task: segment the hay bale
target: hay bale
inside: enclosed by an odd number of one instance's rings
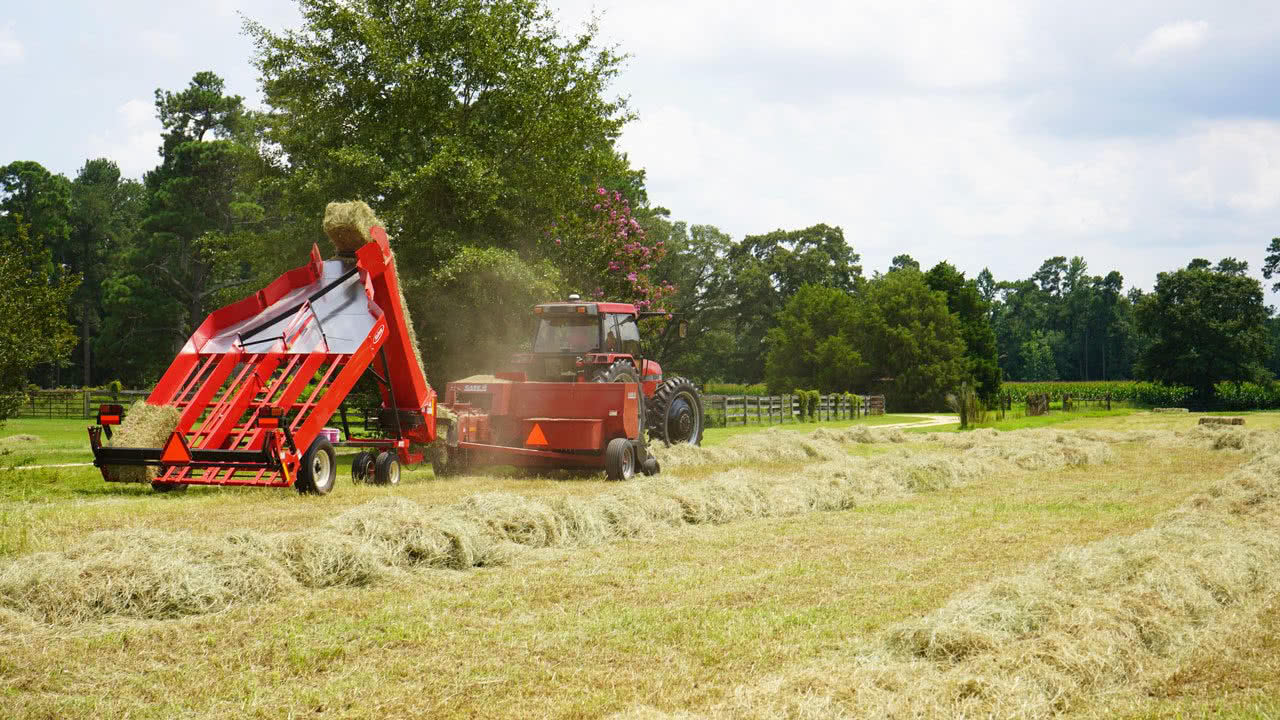
[[[1188,413],[1190,409],[1181,407],[1175,407],[1161,408],[1152,408],[1152,412],[1157,413]]]
[[[153,405],[140,399],[131,406],[123,422],[114,432],[109,446],[120,448],[162,448],[178,424],[181,414],[177,407],[163,405]],[[145,466],[106,466],[106,470],[116,481],[127,482],[148,483],[155,479],[159,472],[158,468]]]
[[[371,241],[370,229],[375,226],[383,227],[383,223],[379,220],[368,205],[360,200],[349,202],[331,202],[326,206],[323,221],[324,232],[338,252],[353,252]]]
[[[1245,425],[1245,418],[1237,416],[1207,416],[1199,418],[1198,423],[1200,425]]]

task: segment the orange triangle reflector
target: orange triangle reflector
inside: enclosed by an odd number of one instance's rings
[[[172,465],[184,465],[190,463],[192,458],[182,433],[174,430],[171,434],[164,447],[161,457],[162,463]]]
[[[539,424],[535,423],[532,427],[525,444],[528,446],[541,446],[545,447],[549,445]]]

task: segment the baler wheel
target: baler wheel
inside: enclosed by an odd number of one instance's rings
[[[328,494],[334,487],[336,480],[336,466],[334,449],[328,441],[321,437],[315,440],[302,458],[295,483],[295,487],[300,493],[322,495]]]
[[[371,452],[362,450],[355,455],[352,461],[351,470],[352,479],[356,484],[369,482],[373,478],[374,470],[375,455]]]
[[[634,364],[630,360],[620,359],[611,364],[607,369],[596,372],[593,378],[593,382],[623,382],[634,383],[639,382],[639,375]]]
[[[636,454],[632,441],[625,438],[615,438],[607,444],[605,456],[606,464],[606,475],[608,479],[617,481],[628,480],[635,476],[636,468]]]
[[[151,486],[154,492],[165,493],[182,492],[187,490],[188,485],[184,483],[168,483],[152,482]]]
[[[376,457],[374,473],[374,483],[380,485],[389,485],[394,486],[399,484],[401,472],[400,464],[397,455],[391,452],[382,452]]]

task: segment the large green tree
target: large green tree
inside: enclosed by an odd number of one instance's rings
[[[847,243],[841,228],[819,224],[804,229],[792,231],[779,230],[762,235],[748,236],[730,248],[726,261],[726,285],[721,292],[724,297],[724,313],[735,338],[731,351],[727,353],[726,374],[733,379],[746,382],[758,382],[764,379],[766,351],[765,338],[777,315],[803,285],[819,285],[853,293],[861,280],[860,256]]]
[[[1138,362],[1139,372],[1148,379],[1194,387],[1202,399],[1210,398],[1214,384],[1221,381],[1254,381],[1268,376],[1264,366],[1269,354],[1266,322],[1269,312],[1264,303],[1261,283],[1241,274],[1218,271],[1195,262],[1188,269],[1159,273],[1153,292],[1142,299],[1136,310],[1140,327],[1153,338]]]
[[[28,235],[49,248],[58,248],[65,244],[70,236],[71,184],[64,176],[52,173],[35,161],[16,161],[0,168],[0,232],[7,232],[11,237],[15,235],[18,218],[28,226]],[[44,256],[30,258],[34,262],[41,262]]]
[[[100,351],[122,378],[136,384],[154,380],[193,330],[210,311],[238,297],[253,284],[255,264],[275,265],[271,250],[263,247],[263,210],[258,201],[257,170],[260,163],[252,127],[240,97],[226,94],[224,80],[210,72],[199,72],[181,92],[156,91],[156,109],[164,130],[160,165],[144,177],[147,199],[141,233],[124,251],[118,271],[104,282],[103,299],[105,313]]]
[[[145,198],[143,189],[139,182],[122,178],[118,166],[108,158],[91,159],[84,164],[71,184],[71,230],[68,242],[57,250],[55,259],[80,275],[82,280],[73,299],[80,338],[79,358],[73,360],[73,369],[78,370],[86,387],[94,384],[92,350],[101,322],[103,285],[137,231]]]
[[[977,281],[968,279],[951,264],[944,261],[937,264],[925,274],[925,279],[930,288],[945,294],[948,308],[958,318],[976,391],[985,402],[991,403],[1000,389],[1001,371],[998,365],[996,338],[991,326],[988,303],[982,299]]]
[[[406,265],[429,268],[448,260],[464,245],[487,245],[529,251],[551,221],[577,204],[586,185],[625,175],[626,162],[613,145],[629,115],[623,100],[609,97],[607,88],[623,59],[611,49],[598,47],[593,25],[572,36],[562,35],[543,0],[299,0],[303,23],[300,29],[278,32],[251,21],[245,26],[256,45],[265,98],[272,110],[266,117],[266,135],[287,175],[287,198],[314,236],[314,216],[330,199],[365,198],[389,225]]]
[[[48,247],[30,235],[29,228],[20,215],[6,216],[7,228],[0,232],[0,423],[13,414],[25,397],[28,373],[39,364],[55,363],[62,359],[74,343],[75,337],[65,311],[79,281],[77,277],[57,268],[50,274],[39,269],[51,265]]]
[[[815,388],[827,392],[850,392],[866,384],[870,368],[859,352],[864,337],[858,335],[859,309],[853,297],[844,290],[818,285],[804,285],[794,294],[776,318],[777,323],[767,334],[766,380],[772,393],[788,393],[798,388]]]

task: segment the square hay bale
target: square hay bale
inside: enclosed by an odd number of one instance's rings
[[[1198,423],[1200,425],[1245,425],[1245,418],[1238,416],[1208,416],[1199,418]]]
[[[331,202],[326,206],[323,222],[324,231],[338,252],[353,252],[371,241],[370,227],[382,225],[369,206],[360,200],[350,202]]]
[[[180,412],[176,407],[152,405],[143,400],[139,400],[132,405],[122,423],[115,432],[111,441],[111,447],[130,448],[158,448],[163,447],[170,435],[177,427],[180,417]],[[157,474],[157,468],[145,466],[123,465],[121,466],[107,466],[107,470],[116,481],[145,483],[153,481]]]

